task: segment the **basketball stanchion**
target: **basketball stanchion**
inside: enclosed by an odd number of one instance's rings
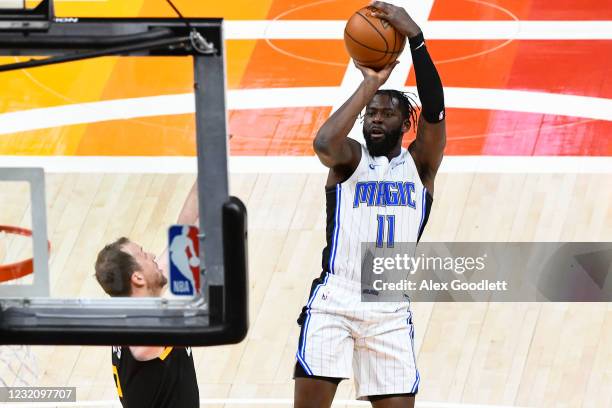
[[[0,30],[0,54],[7,56],[37,57],[17,62],[8,60],[0,66],[0,73],[104,57],[190,58],[195,104],[195,136],[198,165],[198,190],[204,199],[199,201],[199,240],[201,244],[199,274],[208,279],[201,279],[200,290],[196,295],[184,298],[162,298],[157,296],[135,299],[126,297],[100,298],[81,298],[52,296],[48,261],[44,169],[39,167],[0,168],[0,181],[30,182],[32,212],[33,275],[32,284],[15,284],[9,280],[27,272],[30,265],[10,265],[4,268],[4,277],[10,281],[0,286],[0,344],[81,345],[105,345],[128,344],[206,346],[237,343],[245,338],[248,326],[248,305],[247,212],[241,201],[229,195],[225,58],[224,23],[222,18],[109,18],[66,17],[55,18],[53,0],[42,0],[36,7],[23,10],[0,10],[0,23],[11,30]],[[72,77],[60,78],[70,81]]]

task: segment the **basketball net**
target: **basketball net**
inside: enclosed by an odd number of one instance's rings
[[[39,379],[37,361],[36,357],[29,346],[23,345],[10,345],[8,346],[0,346],[0,386],[6,387],[15,386],[37,386]],[[12,243],[9,237],[4,231],[0,231],[0,265],[10,262],[13,259],[8,255],[12,252],[10,249]],[[9,284],[26,284],[31,280],[32,276],[28,276],[21,278],[12,280]]]
[[[0,386],[6,387],[23,386],[33,386],[38,385],[39,378],[36,357],[29,346],[23,345],[10,345],[8,346],[0,346]]]

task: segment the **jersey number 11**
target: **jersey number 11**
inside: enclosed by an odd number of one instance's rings
[[[393,248],[394,244],[395,222],[395,215],[377,215],[377,234],[376,247],[381,248],[383,247],[383,243],[385,239],[385,219],[386,217],[387,231],[387,248]]]

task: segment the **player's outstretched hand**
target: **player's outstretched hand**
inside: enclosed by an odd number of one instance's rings
[[[409,37],[413,37],[422,32],[420,28],[409,15],[404,8],[400,7],[381,1],[372,1],[370,5],[378,10],[371,13],[373,17],[379,18],[387,21],[401,33],[405,36]]]
[[[370,80],[374,81],[377,88],[381,86],[386,82],[394,68],[400,62],[396,60],[378,71],[368,67],[361,65],[354,61],[355,66],[360,70],[364,77],[364,80]]]

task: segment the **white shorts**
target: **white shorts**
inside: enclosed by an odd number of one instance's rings
[[[327,273],[317,286],[313,286],[310,297],[299,319],[302,327],[296,356],[297,362],[308,375],[338,378],[350,378],[354,373],[357,397],[363,399],[368,396],[399,394],[417,394],[420,379],[414,352],[414,332],[409,302],[361,302],[361,286],[359,282],[352,281]]]

